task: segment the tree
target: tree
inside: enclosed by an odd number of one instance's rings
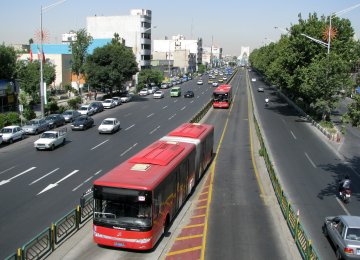
[[[359,96],[358,94],[354,96],[354,100],[348,107],[348,111],[347,115],[349,116],[350,121],[353,126],[359,127],[360,125],[360,94]]]
[[[163,73],[163,72],[157,69],[144,69],[139,72],[138,79],[139,79],[138,90],[142,88],[146,85],[148,85],[151,83],[155,83],[156,85],[160,85],[164,78]]]
[[[204,73],[206,70],[206,66],[202,64],[199,64],[198,67],[198,72],[200,73]]]
[[[124,83],[132,78],[133,75],[138,72],[136,60],[132,50],[118,41],[114,40],[112,42],[102,47],[96,48],[92,54],[87,57],[85,69],[87,82],[93,88],[101,90],[108,88],[111,94],[112,94],[114,88],[122,90]]]
[[[0,48],[0,79],[8,79],[6,80],[14,79],[16,76],[16,60],[17,58],[16,53],[13,47],[8,47],[1,43]]]
[[[85,69],[85,65],[87,54],[87,50],[92,41],[92,36],[88,35],[86,29],[81,29],[76,32],[76,40],[70,43],[70,50],[72,54],[72,71],[76,76],[77,89],[80,90],[80,80],[82,75],[84,75]]]
[[[17,75],[20,82],[21,89],[30,96],[31,96],[33,101],[38,102],[40,95],[39,91],[40,91],[40,61],[27,62],[29,61],[18,61],[16,64]],[[56,77],[55,69],[55,65],[49,62],[43,63],[44,75],[44,82],[48,85],[52,84],[55,81]]]

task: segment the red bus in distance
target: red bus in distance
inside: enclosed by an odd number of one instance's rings
[[[170,141],[192,143],[196,145],[196,160],[195,164],[196,172],[196,184],[205,172],[205,170],[210,163],[212,159],[213,155],[214,131],[214,126],[205,124],[193,123],[185,123],[172,131],[159,140]]]
[[[96,243],[107,246],[139,250],[148,250],[154,247],[157,242],[167,230],[171,222],[195,186],[195,172],[196,150],[195,144],[183,142],[157,141],[122,163],[101,177],[94,181],[93,191],[94,201],[93,230],[93,238]]]
[[[231,85],[227,84],[225,84],[216,88],[213,92],[213,108],[229,108],[232,101],[232,89]]]

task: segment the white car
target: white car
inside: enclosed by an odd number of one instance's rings
[[[203,79],[202,81],[201,79],[197,81],[197,85],[203,85]]]
[[[252,78],[252,82],[256,82],[256,78]]]
[[[96,113],[96,109],[92,106],[88,105],[83,105],[79,108],[78,112],[83,115],[88,115],[90,116]]]
[[[164,92],[159,90],[157,91],[153,94],[153,98],[155,99],[156,98],[164,98]]]
[[[120,121],[119,121],[115,118],[107,118],[102,121],[98,128],[99,134],[106,133],[113,133],[119,130],[120,130]]]
[[[14,142],[13,141],[20,139],[20,140],[24,139],[25,133],[21,128],[22,127],[14,125],[12,126],[7,126],[1,129],[0,133],[0,137],[1,137],[3,142],[10,143],[10,144]]]
[[[117,105],[115,105],[115,101],[112,99],[105,99],[102,103],[104,108],[107,109],[113,108]]]
[[[145,88],[143,89],[139,92],[140,97],[141,96],[145,96],[149,94],[149,90],[147,88]]]
[[[218,82],[216,81],[215,80],[212,84],[213,87],[218,87]]]
[[[113,100],[116,106],[121,105],[122,101],[121,102],[121,97],[112,97]]]
[[[128,93],[124,94],[122,94],[120,98],[121,98],[121,102],[124,103],[130,102],[132,98],[132,95]]]

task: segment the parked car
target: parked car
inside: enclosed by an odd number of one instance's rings
[[[67,110],[62,113],[62,114],[66,122],[71,122],[75,120],[75,119],[81,115],[81,113],[76,110]]]
[[[49,127],[50,129],[55,128],[66,124],[65,119],[61,114],[50,114],[52,115],[48,115],[45,119],[49,125]]]
[[[13,126],[7,126],[1,129],[0,134],[0,145],[2,140],[2,142],[10,143],[10,144],[14,142],[15,140],[22,139],[20,140],[24,139],[25,132],[20,128],[22,127],[15,125],[11,125]]]
[[[34,134],[36,135],[42,132],[49,130],[49,125],[47,121],[43,118],[44,119],[34,119],[27,122],[22,128],[26,134]]]
[[[333,248],[335,248],[336,252],[336,259],[360,259],[360,216],[338,215],[340,216],[336,216],[326,217],[323,227],[323,231],[324,235],[328,237],[333,244]]]
[[[156,86],[152,86],[150,90],[152,94],[159,90],[159,87]]]
[[[184,97],[186,98],[190,98],[194,97],[194,92],[190,90],[189,90],[185,92]]]
[[[164,98],[164,92],[160,90],[156,91],[153,95],[153,98],[156,99],[160,98]]]
[[[79,108],[78,112],[82,115],[88,115],[90,116],[96,113],[96,107],[94,106],[87,105],[83,105]]]
[[[200,79],[197,81],[197,85],[203,85],[203,81],[204,80]]]
[[[141,96],[145,96],[149,94],[149,90],[146,88],[144,88],[140,90],[139,95]]]
[[[86,115],[82,115],[72,122],[71,127],[72,130],[84,130],[90,128],[94,125],[94,121],[92,117]]]
[[[122,104],[121,97],[112,97],[113,100],[116,106],[118,106]]]
[[[122,94],[120,98],[121,98],[121,102],[124,103],[130,102],[132,99],[132,95],[128,93],[123,93],[125,94]]]
[[[94,108],[95,109],[95,113],[98,113],[104,111],[104,107],[102,102],[98,101],[96,101],[91,103],[90,102],[90,106]]]
[[[161,84],[160,88],[163,89],[167,89],[168,87],[168,83],[164,82],[162,83]]]
[[[120,121],[115,118],[107,118],[102,121],[98,128],[99,134],[106,133],[113,133],[119,130],[120,130]]]
[[[113,108],[117,105],[115,105],[115,101],[112,99],[105,99],[102,103],[104,108],[107,109]]]

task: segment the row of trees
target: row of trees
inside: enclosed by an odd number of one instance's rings
[[[287,34],[282,35],[279,41],[262,47],[253,51],[249,56],[249,60],[252,66],[264,75],[269,84],[275,85],[287,94],[307,111],[319,119],[324,119],[329,120],[329,116],[331,112],[338,104],[340,96],[339,93],[345,93],[349,95],[353,92],[355,87],[360,85],[360,78],[358,73],[358,69],[360,64],[360,44],[358,40],[354,39],[354,31],[349,20],[336,17],[332,17],[332,26],[330,36],[331,37],[330,52],[328,53],[326,48],[304,36],[304,34],[315,39],[322,39],[324,43],[328,43],[329,17],[323,16],[319,18],[316,13],[309,15],[308,19],[303,19],[299,13],[298,24],[292,25]],[[352,118],[353,124],[359,125],[360,121]]]

